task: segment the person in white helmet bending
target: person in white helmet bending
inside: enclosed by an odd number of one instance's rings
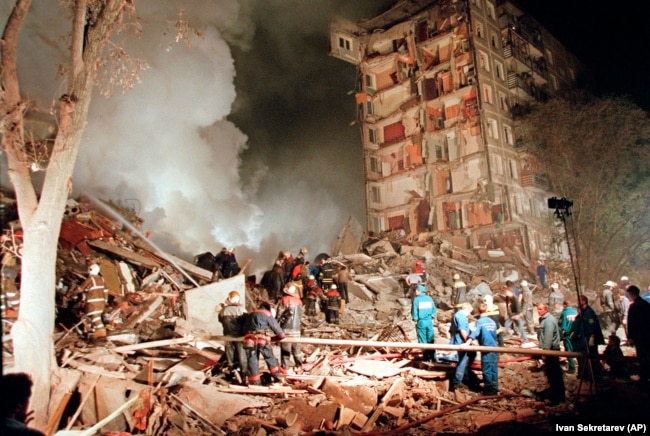
[[[215,309],[218,314],[218,321],[222,324],[224,336],[235,337],[240,337],[244,335],[243,326],[244,318],[247,312],[241,302],[240,294],[233,290],[228,295],[225,301],[219,304]],[[228,369],[237,378],[236,372],[247,373],[247,359],[242,342],[234,341],[225,341],[224,346]]]

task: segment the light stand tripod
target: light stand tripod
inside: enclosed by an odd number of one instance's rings
[[[573,206],[573,202],[563,197],[560,199],[553,197],[548,199],[548,207],[555,210],[554,215],[562,221],[563,225],[573,273],[578,304],[578,309],[580,320],[580,331],[579,329],[580,338],[584,343],[582,344],[583,348],[588,353],[583,364],[579,364],[579,369],[578,373],[579,381],[578,385],[574,392],[578,395],[581,389],[584,375],[584,371],[588,371],[589,379],[589,393],[596,393],[596,386],[591,353],[589,345],[589,338],[586,337],[584,326],[584,312],[580,302],[582,297],[577,265],[577,243],[574,237],[575,250],[571,249],[572,244],[567,225],[567,218],[571,216],[570,208]]]

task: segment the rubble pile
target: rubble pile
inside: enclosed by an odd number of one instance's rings
[[[449,343],[449,324],[453,315],[452,278],[457,273],[468,286],[468,299],[477,303],[481,287],[487,287],[498,303],[502,284],[507,279],[535,281],[535,270],[519,250],[462,250],[436,233],[422,234],[417,241],[407,241],[395,234],[362,242],[361,251],[332,257],[335,270],[344,264],[352,273],[348,287],[349,299],[337,325],[326,323],[324,313],[302,318],[302,337],[316,339],[301,346],[306,359],[300,371],[290,371],[280,383],[272,380],[262,360],[263,386],[246,386],[240,373],[226,369],[222,333],[214,308],[234,289],[244,295],[249,312],[270,297],[267,290],[242,274],[220,280],[214,272],[164,253],[152,246],[139,232],[142,221],[133,211],[112,205],[120,216],[105,213],[83,197],[69,204],[62,224],[57,266],[55,350],[60,370],[55,376],[55,386],[73,386],[58,417],[60,430],[91,429],[104,433],[161,435],[200,434],[379,434],[490,433],[495,425],[524,425],[527,432],[538,433],[550,429],[555,417],[579,414],[582,407],[593,407],[590,385],[567,375],[566,384],[578,400],[550,408],[530,393],[547,385],[539,359],[505,352],[499,356],[500,395],[485,397],[475,392],[449,391],[449,379],[455,368],[454,351],[438,351],[438,362],[424,362],[417,347],[403,348],[397,344],[417,342],[406,278],[418,259],[425,267],[427,288],[438,307],[436,343]],[[79,288],[93,262],[99,265],[110,295],[104,318],[108,332],[106,338],[92,339]],[[20,243],[20,229],[11,226],[10,236],[3,239],[3,251],[15,253]],[[11,342],[3,341],[3,362],[11,366]],[[535,301],[546,301],[549,293],[534,288]],[[369,341],[384,345],[351,345],[345,341]],[[516,348],[519,340],[507,339],[506,346]],[[5,335],[10,336],[11,321],[3,325]],[[480,374],[480,363],[477,359],[471,368]]]

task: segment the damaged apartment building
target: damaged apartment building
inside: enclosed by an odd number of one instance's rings
[[[517,135],[516,114],[517,110],[575,88],[582,69],[580,62],[546,30],[512,2],[495,0],[401,0],[382,15],[356,23],[337,18],[330,26],[330,56],[356,65],[358,76],[356,99],[364,156],[368,231],[375,234],[399,229],[412,237],[427,231],[438,231],[451,236],[455,245],[465,248],[518,248],[532,259],[555,250],[549,227],[549,185],[542,166]]]

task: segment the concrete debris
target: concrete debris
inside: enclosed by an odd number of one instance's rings
[[[417,343],[415,324],[411,318],[412,290],[409,284],[413,273],[419,274],[438,311],[435,324],[435,344],[448,345],[450,325],[455,308],[455,273],[467,288],[467,300],[475,306],[489,293],[505,317],[505,305],[502,296],[504,281],[525,279],[532,285],[534,302],[546,302],[550,291],[537,287],[533,263],[518,250],[469,249],[434,232],[418,235],[417,241],[408,240],[402,231],[363,241],[359,226],[351,220],[337,237],[336,256],[331,258],[335,284],[344,265],[350,273],[347,302],[341,306],[338,324],[328,324],[318,303],[314,313],[301,318],[301,337],[312,341],[300,344],[304,364],[287,368],[286,374],[272,376],[265,362],[260,362],[261,386],[247,386],[245,368],[229,366],[217,313],[234,289],[249,313],[271,297],[273,291],[241,273],[225,278],[213,269],[215,256],[205,252],[189,262],[156,250],[137,230],[143,221],[134,214],[123,211],[123,221],[106,216],[83,197],[71,203],[63,221],[57,267],[55,349],[61,373],[67,372],[65,391],[73,392],[52,425],[62,434],[80,434],[101,424],[101,432],[156,435],[183,434],[317,434],[348,434],[352,433],[393,434],[474,433],[496,424],[520,423],[550,429],[553,417],[574,418],[602,397],[585,394],[592,386],[579,382],[573,374],[564,374],[570,401],[553,407],[523,392],[541,391],[547,384],[534,350],[518,355],[519,339],[508,338],[500,353],[499,384],[501,395],[485,397],[472,390],[450,391],[450,380],[455,372],[457,352],[452,346],[438,350],[436,361],[424,361],[420,347],[399,348],[399,344]],[[84,311],[80,286],[93,262],[99,265],[109,296],[103,319],[107,335],[96,338]],[[547,263],[553,282],[570,283],[561,273],[560,264]],[[627,387],[626,397],[639,399],[638,404],[647,404],[647,395]],[[3,363],[12,365],[11,344],[3,343]],[[480,359],[470,366],[481,380]],[[279,344],[271,343],[276,357],[280,355]],[[18,244],[21,238],[5,238]]]

